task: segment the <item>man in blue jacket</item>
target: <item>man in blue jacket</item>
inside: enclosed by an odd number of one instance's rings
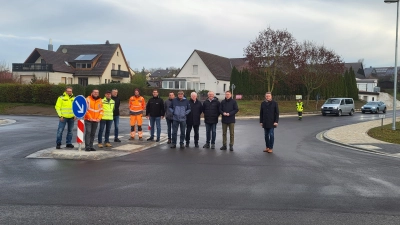
[[[178,98],[176,98],[172,101],[170,106],[169,109],[173,116],[173,125],[172,140],[172,144],[171,148],[176,148],[177,136],[178,127],[180,127],[180,148],[182,149],[184,148],[185,134],[186,121],[186,117],[191,111],[189,101],[186,99],[184,99],[184,95],[183,91],[179,91],[178,94]]]

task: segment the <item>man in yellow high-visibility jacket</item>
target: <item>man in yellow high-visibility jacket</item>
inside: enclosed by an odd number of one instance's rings
[[[111,97],[111,91],[106,91],[105,96],[106,97],[102,99],[103,111],[103,115],[100,122],[100,126],[98,134],[98,147],[101,148],[103,147],[102,139],[102,135],[105,127],[105,137],[104,146],[107,147],[112,147],[109,140],[110,132],[113,122],[113,111],[115,106],[115,102]]]
[[[69,148],[75,148],[72,144],[72,132],[74,124],[75,117],[73,113],[72,106],[75,97],[74,96],[72,91],[72,87],[67,87],[63,95],[59,96],[56,103],[55,108],[59,117],[59,123],[57,132],[56,145],[56,149],[61,149],[62,136],[66,123],[68,126],[68,131],[66,139],[66,147]]]
[[[298,112],[298,116],[299,120],[302,120],[302,115],[304,107],[303,108],[303,103],[301,99],[300,98],[296,104],[297,112]]]

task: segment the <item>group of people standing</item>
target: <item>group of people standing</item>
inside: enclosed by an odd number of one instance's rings
[[[222,126],[222,146],[219,150],[228,150],[227,139],[227,133],[229,128],[229,150],[233,151],[236,114],[239,110],[237,103],[233,98],[230,91],[225,91],[225,99],[220,102],[212,91],[208,92],[207,98],[202,104],[197,98],[197,93],[192,92],[189,100],[185,98],[183,91],[179,91],[176,98],[174,92],[170,92],[167,100],[163,101],[159,96],[158,90],[154,89],[152,93],[153,97],[146,103],[145,99],[140,94],[139,89],[135,89],[134,94],[129,100],[130,128],[130,140],[134,140],[137,132],[139,140],[143,140],[143,121],[142,117],[145,110],[146,116],[150,123],[150,137],[146,140],[159,142],[161,133],[161,120],[165,117],[167,125],[168,141],[172,149],[177,147],[178,129],[180,133],[179,145],[181,149],[190,146],[191,132],[194,131],[194,146],[199,149],[199,127],[201,123],[201,115],[203,114],[206,131],[206,142],[202,148],[208,148],[215,149],[216,129],[221,114]],[[106,91],[104,98],[99,98],[99,90],[94,89],[91,94],[86,98],[88,109],[84,118],[85,128],[85,151],[96,151],[93,145],[95,135],[98,125],[100,124],[98,135],[98,148],[112,147],[109,138],[112,125],[114,123],[114,142],[121,142],[118,137],[119,133],[120,100],[118,97],[118,90]],[[59,117],[59,124],[57,132],[56,148],[61,150],[61,144],[62,134],[67,124],[68,126],[68,131],[66,139],[66,148],[75,148],[72,144],[72,131],[75,119],[72,109],[72,104],[75,98],[72,92],[72,87],[67,87],[63,95],[58,98],[55,108]],[[274,128],[278,126],[279,114],[278,104],[273,100],[270,91],[265,94],[266,100],[261,104],[260,111],[260,123],[264,130],[266,146],[265,152],[272,153],[274,141]],[[105,131],[104,140],[103,144],[103,132]],[[158,133],[154,134],[156,128]]]

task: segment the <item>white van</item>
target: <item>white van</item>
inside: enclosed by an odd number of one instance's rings
[[[340,116],[343,114],[348,114],[351,116],[354,114],[355,110],[354,100],[351,98],[331,98],[327,99],[323,106],[321,108],[321,112],[323,116],[326,116],[327,114],[331,114],[335,115]]]

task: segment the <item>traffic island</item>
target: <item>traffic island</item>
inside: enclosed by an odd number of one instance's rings
[[[86,161],[101,160],[105,159],[118,157],[140,152],[159,145],[165,143],[167,140],[167,135],[161,133],[160,142],[150,141],[145,140],[150,136],[148,132],[143,132],[143,140],[139,141],[137,135],[135,140],[129,140],[129,133],[125,136],[121,136],[118,138],[122,141],[120,143],[112,142],[113,147],[108,147],[98,148],[96,144],[94,145],[96,151],[85,152],[84,147],[84,142],[82,145],[82,150],[78,151],[78,144],[74,143],[75,148],[72,149],[70,148],[57,149],[54,147],[49,148],[40,150],[34,153],[27,156],[26,158],[33,159],[52,159],[75,160],[82,160]],[[110,141],[114,139],[114,137],[110,137]],[[97,139],[96,141],[93,143],[97,143]]]

